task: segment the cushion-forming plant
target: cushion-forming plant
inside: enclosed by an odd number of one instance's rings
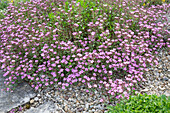
[[[11,3],[9,5],[4,19],[1,19],[0,26],[0,62],[1,67],[6,73],[2,76],[7,77],[5,83],[7,87],[7,91],[11,90],[11,85],[14,86],[18,83],[20,79],[27,81],[37,90],[43,87],[54,86],[57,84],[61,86],[60,88],[64,89],[71,84],[76,84],[80,82],[86,85],[88,89],[97,88],[101,88],[105,91],[104,95],[109,95],[109,98],[118,99],[124,97],[129,98],[129,95],[136,85],[144,81],[144,74],[149,66],[158,65],[158,59],[153,55],[158,53],[157,49],[164,47],[170,47],[169,38],[163,36],[169,34],[169,32],[166,25],[168,25],[166,16],[165,15],[169,9],[169,4],[153,6],[146,8],[140,5],[141,1],[121,0],[104,1],[98,0],[93,1],[89,0],[87,1],[79,0],[75,1],[57,0],[32,0],[31,2],[19,3],[19,5],[15,6]],[[162,22],[156,22],[159,17],[162,17]]]

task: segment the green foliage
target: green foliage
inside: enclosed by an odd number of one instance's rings
[[[3,1],[0,0],[0,10],[3,10],[7,8],[8,7],[8,3],[10,3],[6,0],[1,0]]]
[[[144,3],[143,1],[141,5],[143,5],[145,7],[149,7],[153,5],[162,5],[164,3],[169,3],[169,0],[146,0]]]
[[[8,6],[8,3],[10,3],[6,0],[0,0],[0,19],[3,19],[5,17],[4,14],[5,13]]]
[[[5,17],[4,14],[6,11],[6,9],[1,10],[0,8],[0,19],[3,19]]]
[[[12,3],[16,6],[20,5],[17,3],[23,2],[24,2],[24,3],[28,1],[29,2],[31,0],[10,0],[14,2]]]
[[[107,108],[109,109],[108,113],[143,113],[141,112],[146,113],[169,113],[170,111],[170,97],[167,98],[165,95],[162,95],[158,97],[157,95],[150,95],[144,94],[146,95],[139,94],[136,96],[131,96],[130,95],[129,100],[123,100],[115,106],[108,106]]]
[[[15,6],[17,6],[19,2],[24,2],[29,1],[31,0],[14,0],[16,1],[10,0],[0,0],[0,19],[6,18],[5,17],[4,13],[6,12],[9,2],[10,3],[14,3]]]

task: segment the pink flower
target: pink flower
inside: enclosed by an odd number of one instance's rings
[[[106,83],[106,87],[109,87],[111,85],[107,84]]]
[[[83,78],[82,82],[84,83],[85,81]]]
[[[109,74],[112,75],[112,71],[109,71]]]
[[[116,94],[113,92],[111,92],[111,95],[114,96]]]
[[[61,82],[58,82],[58,85],[61,85]]]
[[[65,86],[69,86],[68,82],[67,84],[66,82]]]
[[[100,98],[100,102],[103,102],[105,100],[101,99]]]
[[[88,71],[88,68],[85,68],[85,71]]]
[[[8,71],[4,74],[3,75],[4,77],[8,75],[10,71]]]
[[[101,71],[103,70],[98,70],[99,73],[103,72]]]
[[[137,81],[136,80],[132,80],[133,83],[137,83]]]
[[[94,83],[93,87],[97,87],[96,83],[95,85]]]
[[[44,75],[40,76],[43,78],[46,76]]]
[[[95,68],[91,67],[90,66],[90,70],[93,70]]]
[[[59,60],[58,60],[54,62],[57,64],[59,64]]]
[[[94,36],[95,34],[95,32],[92,32],[91,35]]]
[[[85,79],[88,81],[90,81],[90,78],[88,77]]]
[[[129,86],[133,86],[133,83],[130,83]]]
[[[56,64],[51,64],[52,67],[56,67]]]
[[[82,70],[78,73],[81,74],[85,72]]]
[[[74,26],[78,27],[79,26],[76,22],[74,25]]]
[[[104,77],[102,78],[105,80],[108,78]]]
[[[88,85],[88,88],[92,88],[92,86],[90,85]]]
[[[81,78],[77,79],[80,81],[83,79]]]
[[[146,65],[147,64],[143,63],[143,66],[146,67]]]
[[[53,84],[53,81],[51,81],[50,84]]]
[[[42,53],[41,56],[44,56],[46,54]]]
[[[53,68],[49,67],[49,70],[53,70]]]
[[[139,81],[141,81],[141,79],[139,78],[136,79]]]
[[[62,73],[61,76],[62,77],[65,75]]]
[[[65,86],[62,86],[62,89],[65,89]]]
[[[65,69],[60,69],[60,72],[63,72],[64,70]]]
[[[76,34],[77,36],[77,32],[76,32],[71,33],[75,36]]]
[[[36,86],[35,89],[38,90],[39,86]]]
[[[95,67],[94,71],[97,72],[97,69]]]
[[[40,78],[36,78],[36,81],[40,80],[38,79]]]
[[[121,96],[116,96],[117,99],[121,98],[119,97]]]
[[[55,72],[51,72],[51,74],[54,76],[52,77],[56,77],[56,73]]]
[[[7,91],[9,91],[9,88],[7,88]]]
[[[67,68],[65,70],[68,72],[71,70]]]
[[[43,84],[39,84],[39,87],[43,86],[41,85]]]
[[[34,87],[33,83],[31,86],[32,87]]]
[[[35,60],[35,62],[38,62],[38,60]]]

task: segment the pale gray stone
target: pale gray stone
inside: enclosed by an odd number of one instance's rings
[[[13,108],[14,108],[27,102],[29,102],[30,98],[33,98],[36,94],[33,89],[33,88],[30,87],[28,83],[24,82],[23,82],[19,84],[14,91],[15,92],[4,92],[0,90],[0,112],[3,113],[12,109]],[[3,73],[1,69],[0,71],[0,89],[4,89],[5,87],[4,83],[3,83],[5,79],[3,76],[4,71]]]
[[[37,101],[40,99],[37,97],[35,97],[34,100]]]
[[[49,102],[45,102],[45,103],[41,105],[36,108],[29,109],[24,113],[55,113],[55,112],[57,109],[58,108],[56,104],[50,101]]]

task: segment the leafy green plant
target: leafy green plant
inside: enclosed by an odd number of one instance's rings
[[[0,19],[1,19],[5,18],[4,14],[6,11],[9,3],[13,3],[16,7],[17,6],[19,2],[24,2],[25,3],[27,1],[31,1],[29,0],[14,0],[16,1],[12,0],[0,0]]]
[[[145,0],[145,3],[144,1],[142,5],[145,7],[149,7],[153,5],[162,5],[164,3],[169,3],[169,0]]]
[[[3,19],[5,17],[4,14],[6,11],[6,9],[2,9],[4,10],[0,10],[0,19]]]
[[[28,1],[29,2],[31,0],[7,0],[11,2],[16,6],[18,6],[18,3],[23,2],[24,2],[24,3]]]
[[[115,106],[108,106],[109,111],[107,112],[110,113],[143,113],[141,112],[146,113],[169,113],[170,111],[170,97],[166,97],[165,95],[162,95],[158,97],[157,95],[151,95],[143,94],[145,95],[139,94],[136,96],[130,96],[128,100],[125,99],[123,100]]]
[[[0,0],[0,10],[6,9],[8,6],[8,1],[6,0],[1,0],[3,1]]]

